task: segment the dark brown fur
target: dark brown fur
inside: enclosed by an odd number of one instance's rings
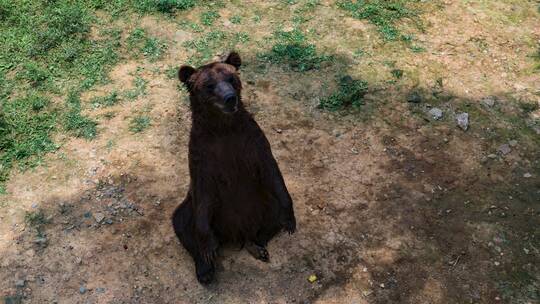
[[[249,252],[259,259],[268,261],[268,254],[265,248],[270,239],[283,229],[292,234],[297,228],[291,199],[271,150],[268,140],[249,112],[246,111],[241,101],[241,84],[237,71],[241,63],[238,53],[231,53],[225,61],[206,65],[196,69],[184,65],[179,72],[179,77],[189,90],[192,115],[192,126],[189,145],[190,188],[184,201],[175,211],[173,217],[173,224],[176,235],[195,261],[197,277],[201,283],[208,283],[213,280],[216,253],[220,244],[227,242],[244,244]],[[232,113],[233,106],[228,104],[230,112],[225,112],[222,96],[235,96],[226,99],[237,105]]]

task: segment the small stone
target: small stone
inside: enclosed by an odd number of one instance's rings
[[[15,286],[19,288],[21,288],[25,286],[25,280],[18,280],[15,282]]]
[[[497,158],[497,155],[495,154],[489,154],[487,157],[491,159],[493,159]]]
[[[97,223],[100,223],[105,218],[104,214],[100,212],[95,212],[93,216]]]
[[[415,91],[411,93],[407,96],[407,102],[414,103],[420,103],[422,101],[422,97],[421,96],[418,92]]]
[[[522,176],[525,178],[531,178],[532,176],[532,174],[530,173],[526,173]]]
[[[498,152],[502,154],[502,155],[506,155],[510,153],[512,150],[508,144],[504,144],[502,145],[498,148]]]
[[[316,282],[318,278],[317,277],[315,274],[313,274],[309,276],[308,279],[309,282],[312,283]]]
[[[511,140],[510,139],[509,144],[511,147],[516,147],[518,143],[516,140]]]
[[[30,206],[34,209],[36,209],[38,206],[38,204],[39,203],[35,202]]]
[[[443,111],[441,109],[437,108],[431,108],[428,113],[434,120],[438,120],[442,118],[443,116]]]
[[[496,102],[496,98],[493,96],[489,96],[482,99],[481,100],[481,104],[485,106],[486,107],[490,108],[494,106]]]
[[[86,218],[90,218],[91,216],[91,212],[86,212],[82,215]]]
[[[379,285],[381,288],[385,288],[385,285],[386,284],[382,283]]]
[[[87,290],[86,287],[82,286],[79,288],[79,293],[82,294],[86,293]]]
[[[495,266],[499,266],[500,264],[500,262],[496,261],[494,263]]]
[[[469,123],[469,114],[465,112],[456,115],[456,120],[457,124],[461,129],[465,131],[468,129]]]
[[[96,292],[99,293],[104,293],[105,292],[105,288],[101,287],[97,287],[99,288],[96,288]]]
[[[105,221],[106,224],[108,225],[112,225],[113,224],[113,220],[109,218],[108,217]]]

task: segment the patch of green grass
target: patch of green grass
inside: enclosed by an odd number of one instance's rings
[[[129,123],[129,131],[133,133],[139,133],[151,126],[151,117],[145,114],[138,114],[131,119]]]
[[[234,24],[241,24],[242,21],[242,17],[238,15],[235,15],[230,18],[230,22]]]
[[[136,9],[140,12],[158,12],[167,13],[171,14],[178,10],[186,10],[195,6],[198,1],[192,0],[134,0],[134,5]]]
[[[67,131],[72,133],[75,137],[81,137],[89,140],[95,138],[97,134],[97,122],[94,120],[81,114],[81,109],[80,92],[72,91],[68,94],[66,101],[66,105],[67,111],[64,118],[64,127]]]
[[[136,56],[141,54],[152,62],[160,58],[163,54],[167,46],[164,42],[157,38],[153,37],[149,37],[145,30],[141,28],[137,28],[131,32],[127,39],[127,45],[128,49],[132,54]]]
[[[41,210],[36,210],[38,211],[27,212],[25,215],[25,222],[30,226],[34,228],[38,228],[41,227],[47,223],[47,220],[43,211]]]
[[[307,38],[303,32],[296,28],[289,32],[281,31],[275,32],[273,37],[275,42],[270,51],[259,55],[261,59],[267,60],[273,63],[282,64],[286,64],[293,70],[302,72],[321,68],[321,63],[332,60],[332,57],[328,55],[321,55],[317,53],[317,50],[315,45],[308,42]]]
[[[106,107],[112,106],[117,104],[119,100],[119,95],[117,91],[116,90],[105,96],[96,97],[92,98],[90,102],[93,108]]]
[[[336,111],[342,109],[346,107],[351,106],[355,108],[359,108],[363,103],[363,96],[367,93],[368,85],[366,81],[355,79],[349,76],[344,76],[339,79],[337,90],[334,93],[320,101],[319,108],[331,111]]]
[[[400,32],[396,24],[400,19],[407,18],[413,18],[417,16],[417,12],[413,9],[408,7],[411,2],[418,2],[415,0],[342,0],[338,2],[338,7],[349,12],[353,18],[364,19],[375,25],[385,40],[398,40],[401,36]]]
[[[7,180],[10,170],[16,162],[21,169],[32,167],[38,164],[42,156],[46,153],[57,149],[59,147],[52,141],[51,134],[56,127],[57,112],[50,107],[50,99],[35,92],[31,92],[26,95],[20,97],[2,101],[0,111],[0,186]]]
[[[201,12],[200,19],[201,23],[206,26],[212,26],[217,19],[219,19],[220,16],[218,12],[216,11],[210,10],[212,11],[206,11],[202,13]]]
[[[168,66],[165,71],[165,75],[170,79],[176,79],[178,76],[179,67],[177,66]]]
[[[539,109],[539,106],[537,102],[532,102],[520,101],[519,104],[520,109],[526,114],[532,113],[533,112]]]
[[[133,100],[141,96],[146,94],[146,90],[148,82],[143,78],[141,76],[137,75],[134,80],[133,82],[134,84],[134,88],[125,92],[124,91],[124,96],[128,99]]]
[[[402,78],[403,74],[403,70],[399,69],[393,69],[392,71],[391,69],[391,74],[392,74],[394,78],[398,79]]]
[[[245,43],[249,40],[249,36],[245,33],[241,32],[237,33],[228,33],[216,30],[217,31],[211,31],[195,39],[186,42],[182,45],[193,54],[188,57],[187,64],[198,66],[208,62],[217,54],[237,48],[236,45]]]

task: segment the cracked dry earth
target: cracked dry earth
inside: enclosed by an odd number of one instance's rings
[[[178,82],[154,70],[183,62],[185,55],[172,52],[156,63],[128,61],[120,63],[110,74],[111,84],[99,88],[93,94],[131,86],[134,71],[142,65],[141,76],[149,82],[147,95],[132,103],[115,106],[116,115],[108,121],[101,120],[99,137],[93,141],[68,138],[60,150],[50,155],[45,164],[32,171],[12,175],[0,213],[0,293],[7,303],[436,303],[538,303],[538,285],[540,169],[538,138],[522,137],[508,154],[497,153],[498,144],[486,139],[486,124],[504,124],[494,120],[480,122],[472,111],[470,130],[459,130],[451,116],[439,122],[430,121],[406,100],[411,86],[405,82],[400,89],[384,83],[367,95],[365,103],[374,107],[367,117],[324,113],[313,107],[312,97],[322,90],[323,71],[299,75],[271,66],[266,74],[259,74],[254,53],[240,51],[246,64],[242,73],[245,89],[243,98],[268,137],[295,204],[298,230],[294,235],[279,235],[269,245],[270,263],[259,262],[237,247],[221,250],[217,282],[205,288],[195,280],[193,262],[176,239],[169,220],[173,210],[182,200],[188,188],[187,147],[190,119],[185,92],[177,89]],[[429,17],[432,24],[421,37],[435,50],[397,61],[415,74],[419,85],[428,89],[437,75],[445,78],[446,113],[463,102],[477,105],[484,96],[494,95],[502,112],[518,115],[508,96],[525,96],[537,102],[538,75],[517,73],[527,62],[524,50],[516,56],[511,45],[496,47],[493,54],[484,54],[465,40],[480,32],[489,43],[506,40],[526,50],[528,46],[515,35],[532,28],[536,38],[540,37],[539,28],[532,26],[536,17],[521,26],[509,26],[494,32],[467,24],[475,14],[459,1],[447,1],[447,8]],[[151,128],[139,134],[130,134],[126,122],[133,110],[150,104]],[[140,22],[157,34],[173,39],[184,39],[169,22],[147,17]],[[506,79],[501,78],[492,56],[519,57]],[[42,209],[45,218],[38,229],[25,221],[25,213]],[[363,66],[353,63],[343,68],[354,74]],[[467,52],[473,52],[480,63],[471,66]],[[98,118],[108,110],[97,109],[90,114]],[[363,27],[351,27],[351,31],[364,31]],[[449,43],[439,41],[444,34]]]

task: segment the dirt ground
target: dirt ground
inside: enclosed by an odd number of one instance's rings
[[[239,50],[245,62],[241,75],[244,85],[243,99],[267,135],[294,201],[299,230],[292,236],[281,234],[269,244],[270,264],[261,263],[239,248],[225,248],[221,253],[217,282],[205,288],[195,280],[193,263],[173,233],[169,217],[185,195],[188,186],[187,149],[190,115],[185,92],[163,70],[184,63],[188,56],[182,44],[198,35],[178,28],[177,20],[146,17],[136,21],[151,33],[170,42],[165,56],[156,62],[124,60],[110,72],[111,83],[96,89],[83,99],[132,86],[136,72],[148,82],[146,95],[109,108],[86,111],[100,120],[98,139],[91,141],[58,135],[62,147],[34,170],[14,173],[0,204],[0,294],[7,303],[507,303],[539,303],[540,209],[540,111],[522,114],[518,102],[540,103],[540,73],[534,70],[533,54],[540,44],[540,15],[536,1],[461,1],[446,0],[421,15],[426,29],[416,35],[427,51],[418,53],[382,41],[369,23],[350,18],[327,1],[322,1],[307,24],[318,30],[317,46],[343,59],[318,71],[295,73],[275,64],[261,67],[256,55],[256,39],[272,34],[271,24],[289,20],[289,11],[270,2],[232,3],[219,10],[223,17],[240,11],[244,17],[261,10],[266,15],[259,24],[227,24],[222,27],[249,31],[252,40]],[[329,113],[316,108],[319,98],[328,94],[334,72],[365,78],[371,86],[362,113]],[[152,124],[146,131],[132,135],[127,124],[130,116],[145,110],[152,118]],[[469,112],[470,126],[466,132],[455,125],[455,113]],[[25,221],[26,214],[42,210],[45,217],[38,228]],[[425,112],[435,105],[444,111],[443,119],[434,120]],[[418,104],[406,102],[411,92],[419,92],[424,100]],[[392,65],[405,71],[402,79],[395,81],[390,72]],[[177,17],[197,20],[198,8]],[[352,55],[359,44],[367,55],[359,58]],[[481,102],[491,95],[496,102],[492,107]],[[307,279],[316,274],[314,283]]]

